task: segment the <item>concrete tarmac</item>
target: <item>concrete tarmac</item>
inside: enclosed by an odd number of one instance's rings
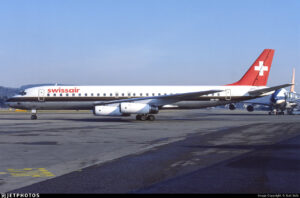
[[[157,120],[153,122],[136,121],[133,117],[114,118],[106,117],[95,117],[91,114],[41,113],[38,120],[30,120],[30,114],[22,113],[0,113],[0,192],[76,193],[298,193],[300,188],[300,159],[299,155],[300,141],[300,116],[270,116],[265,112],[255,112],[220,110],[187,110],[185,111],[163,111],[156,116]]]

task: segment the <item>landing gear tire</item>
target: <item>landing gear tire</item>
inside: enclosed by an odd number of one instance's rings
[[[149,121],[154,121],[155,120],[155,116],[153,115],[143,115],[139,114],[137,115],[136,116],[136,120],[144,121],[148,120]]]
[[[136,115],[136,120],[140,120],[140,115]]]
[[[141,115],[139,114],[136,116],[136,120],[144,121],[147,120],[147,115]]]
[[[141,121],[146,121],[147,119],[147,115],[141,115],[140,118]]]
[[[154,121],[155,120],[155,116],[153,115],[148,115],[147,118],[147,120],[152,121]]]
[[[37,115],[31,115],[31,120],[36,120],[37,119]]]

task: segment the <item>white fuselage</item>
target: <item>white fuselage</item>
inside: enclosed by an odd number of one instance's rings
[[[170,104],[166,104],[159,107],[160,109],[171,108],[185,109],[200,108],[222,105],[234,102],[250,99],[257,98],[248,94],[249,91],[266,88],[262,86],[257,87],[253,86],[42,86],[26,89],[22,95],[17,95],[7,101],[11,107],[22,109],[47,109],[52,110],[67,109],[84,110],[82,109],[92,110],[94,107],[96,102],[103,101],[111,101],[132,98],[143,98],[191,92],[211,90],[225,90],[221,92],[200,96],[196,98],[178,102],[170,102]],[[141,101],[145,103],[155,99],[151,99]]]

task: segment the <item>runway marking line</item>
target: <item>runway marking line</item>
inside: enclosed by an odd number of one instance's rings
[[[0,172],[0,175],[9,174],[13,177],[36,177],[34,178],[41,177],[54,177],[55,175],[46,169],[44,168],[25,168],[21,169],[7,169],[7,172]]]

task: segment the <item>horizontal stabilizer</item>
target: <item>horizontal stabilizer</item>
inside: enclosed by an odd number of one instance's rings
[[[288,83],[290,84],[285,84],[277,86],[266,88],[256,90],[247,92],[249,93],[249,95],[255,96],[262,95],[262,94],[277,90],[281,88],[292,86],[294,84]]]

